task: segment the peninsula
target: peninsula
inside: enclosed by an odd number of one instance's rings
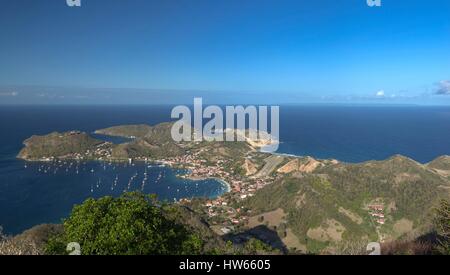
[[[230,191],[215,199],[184,199],[178,203],[191,209],[207,221],[209,227],[217,234],[236,243],[254,236],[277,248],[295,253],[318,252],[336,253],[344,244],[369,241],[387,242],[396,240],[416,238],[428,232],[431,221],[429,217],[433,208],[439,201],[450,197],[450,157],[443,156],[427,164],[422,164],[403,156],[398,155],[382,161],[370,161],[362,163],[343,163],[336,160],[317,160],[311,157],[299,157],[271,154],[258,151],[265,142],[248,140],[241,142],[174,142],[170,135],[171,123],[164,123],[153,126],[145,125],[125,125],[94,131],[99,134],[133,138],[129,142],[118,144],[101,141],[84,132],[74,131],[63,133],[53,133],[43,136],[34,136],[24,141],[25,146],[17,157],[29,161],[48,161],[60,159],[114,161],[154,161],[191,170],[190,178],[216,178],[228,182]]]

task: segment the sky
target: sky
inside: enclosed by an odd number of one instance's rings
[[[81,7],[68,7],[65,0],[0,0],[0,104],[147,104],[192,102],[194,96],[201,96],[211,103],[273,104],[296,103],[395,104],[450,104],[450,0],[382,0],[382,7],[369,7],[365,0],[295,0],[291,1],[277,0],[81,0]]]

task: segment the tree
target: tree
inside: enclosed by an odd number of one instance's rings
[[[74,207],[69,218],[63,222],[64,232],[51,239],[47,246],[47,254],[66,254],[65,249],[68,243],[75,242],[80,244],[82,255],[121,255],[125,254],[138,255],[183,254],[201,254],[203,243],[200,237],[181,224],[176,222],[172,217],[173,212],[178,210],[174,207],[158,202],[155,197],[134,192],[125,194],[118,198],[104,197],[97,200],[89,199],[82,204]]]
[[[270,254],[278,254],[281,252],[278,250],[273,248],[269,245],[265,243],[258,239],[252,238],[251,239],[247,241],[244,245],[243,252],[243,254],[259,255]]]
[[[439,243],[440,241],[440,249],[442,253],[446,254],[450,254],[450,203],[445,200],[441,200],[438,206],[435,211],[436,211],[434,220],[434,224],[437,232],[440,238]]]

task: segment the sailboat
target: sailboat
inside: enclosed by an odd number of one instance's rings
[[[118,176],[117,174],[116,177],[114,181],[114,185],[113,183],[114,187],[117,185],[119,177]]]

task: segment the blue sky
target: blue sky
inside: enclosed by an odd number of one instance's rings
[[[292,103],[365,103],[450,104],[450,0],[383,0],[380,8],[369,8],[364,0],[269,1],[265,0],[127,0],[83,0],[80,8],[69,8],[63,0],[0,0],[0,104],[81,103],[176,103],[189,100],[195,95],[205,97],[207,102],[265,103],[269,104]]]

